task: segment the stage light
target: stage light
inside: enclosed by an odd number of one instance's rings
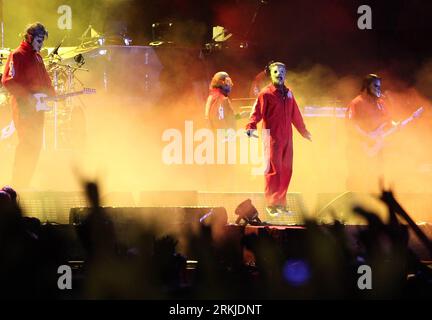
[[[132,41],[132,39],[125,37],[124,40],[125,45],[127,46],[131,45]]]
[[[251,200],[247,199],[238,205],[235,211],[235,214],[239,216],[236,220],[236,224],[241,224],[242,220],[244,225],[250,224],[251,225],[263,225],[262,221],[259,219],[257,210],[252,204]]]

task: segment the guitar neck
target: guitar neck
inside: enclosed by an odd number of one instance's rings
[[[414,119],[413,115],[412,117],[411,115],[410,117],[404,120],[400,123],[400,127],[402,127],[406,125]]]
[[[77,92],[73,92],[65,94],[55,96],[44,98],[44,101],[49,101],[63,99],[74,96],[83,94],[85,92],[83,91],[75,91]]]
[[[405,126],[416,118],[416,116],[412,115],[411,116],[400,122],[399,125],[396,126],[390,129],[384,134],[383,133],[383,137],[385,137],[404,127]]]

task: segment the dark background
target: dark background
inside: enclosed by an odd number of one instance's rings
[[[153,39],[152,22],[173,22],[173,27],[163,34],[162,30],[158,30],[177,50],[186,49],[192,52],[185,64],[205,58],[209,66],[206,71],[206,77],[217,69],[241,71],[249,79],[270,60],[283,60],[290,68],[305,69],[317,64],[326,65],[339,75],[350,74],[357,76],[377,70],[385,69],[410,84],[414,83],[416,71],[427,62],[431,54],[432,44],[429,38],[432,30],[432,0],[383,0],[377,1],[337,0],[228,0],[206,1],[168,0],[71,0],[3,0],[3,18],[5,26],[5,47],[15,48],[19,41],[18,35],[27,23],[39,20],[48,26],[51,34],[46,45],[54,47],[67,34],[64,46],[80,44],[80,37],[90,24],[99,32],[111,35],[126,33],[133,41],[133,45],[148,45]],[[228,29],[233,35],[222,50],[200,50],[211,41],[211,27],[215,25],[221,25]],[[57,7],[63,4],[71,5],[73,12],[73,29],[68,32],[57,29]],[[357,26],[357,8],[365,3],[372,8],[373,30],[359,30]],[[241,43],[247,43],[248,47],[244,49],[239,48]]]

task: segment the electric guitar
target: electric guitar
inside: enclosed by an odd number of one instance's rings
[[[407,125],[409,123],[420,116],[423,113],[424,109],[423,107],[420,107],[409,117],[388,129],[389,130],[385,130],[388,124],[387,122],[382,124],[376,129],[370,133],[369,132],[369,137],[373,139],[373,143],[366,143],[364,146],[366,152],[370,157],[374,156],[383,148],[384,144],[384,139]]]
[[[42,111],[49,111],[53,108],[47,106],[46,102],[52,101],[56,101],[68,98],[69,97],[85,94],[92,94],[96,93],[96,89],[86,88],[82,90],[73,92],[60,95],[52,96],[48,96],[47,94],[41,93],[37,93],[33,94],[34,98],[36,99],[36,103],[35,107],[37,112]]]

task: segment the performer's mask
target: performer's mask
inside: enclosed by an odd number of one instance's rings
[[[222,86],[221,84],[221,89],[228,95],[231,91],[234,84],[233,83],[230,77],[226,77],[224,80]]]
[[[371,95],[377,98],[380,98],[381,96],[381,80],[377,79],[374,79],[370,84],[368,90]]]
[[[286,69],[282,65],[278,65],[277,64],[270,66],[270,75],[272,83],[277,86],[281,86],[285,84],[284,83],[286,75]]]
[[[43,45],[45,37],[43,36],[37,35],[33,37],[32,36],[32,40],[31,44],[33,48],[35,51],[40,52],[41,49]]]

